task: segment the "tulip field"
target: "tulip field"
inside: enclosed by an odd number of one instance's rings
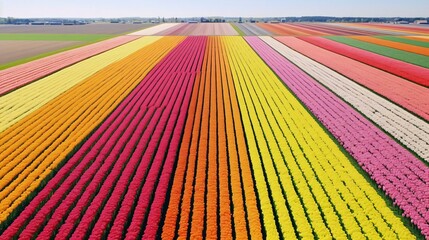
[[[8,68],[0,71],[0,239],[312,239],[429,239],[429,27],[380,24],[270,23],[166,23]]]

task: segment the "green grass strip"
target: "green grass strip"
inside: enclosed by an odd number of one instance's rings
[[[114,35],[104,34],[29,34],[25,33],[21,34],[10,34],[2,33],[4,34],[0,34],[0,40],[17,40],[50,41],[77,41],[94,42],[106,39],[111,37]]]
[[[354,39],[342,36],[326,36],[325,38],[351,46],[358,48],[375,53],[381,55],[392,58],[402,61],[421,66],[429,69],[429,57],[421,55],[400,50],[395,49],[361,41]]]
[[[408,39],[402,37],[390,36],[378,36],[376,37],[380,39],[392,41],[400,43],[408,44],[412,45],[417,46],[428,48],[429,48],[429,42],[424,42],[416,40]]]
[[[230,23],[231,25],[237,32],[240,36],[246,36],[246,35],[236,24],[232,23]]]

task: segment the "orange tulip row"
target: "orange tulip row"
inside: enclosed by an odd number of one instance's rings
[[[197,76],[190,107],[187,121],[180,151],[179,158],[162,233],[162,237],[166,239],[172,239],[176,237],[207,238],[216,238],[231,239],[233,235],[238,239],[246,239],[250,236],[256,239],[262,239],[260,218],[246,144],[233,82],[226,56],[226,52],[220,37],[209,37],[202,72]]]

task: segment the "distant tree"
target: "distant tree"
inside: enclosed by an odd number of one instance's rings
[[[14,18],[10,17],[7,17],[6,23],[9,24],[13,24],[14,22]]]

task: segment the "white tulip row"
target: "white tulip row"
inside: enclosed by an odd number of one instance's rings
[[[429,124],[395,104],[387,100],[334,71],[315,61],[293,50],[274,39],[270,37],[259,37],[264,41],[281,54],[326,87],[332,91],[355,108],[372,121],[426,161],[429,161]]]
[[[165,24],[156,25],[152,27],[148,28],[135,32],[128,34],[129,35],[146,36],[151,35],[155,35],[170,28],[177,26],[177,25],[181,23],[163,23]]]

